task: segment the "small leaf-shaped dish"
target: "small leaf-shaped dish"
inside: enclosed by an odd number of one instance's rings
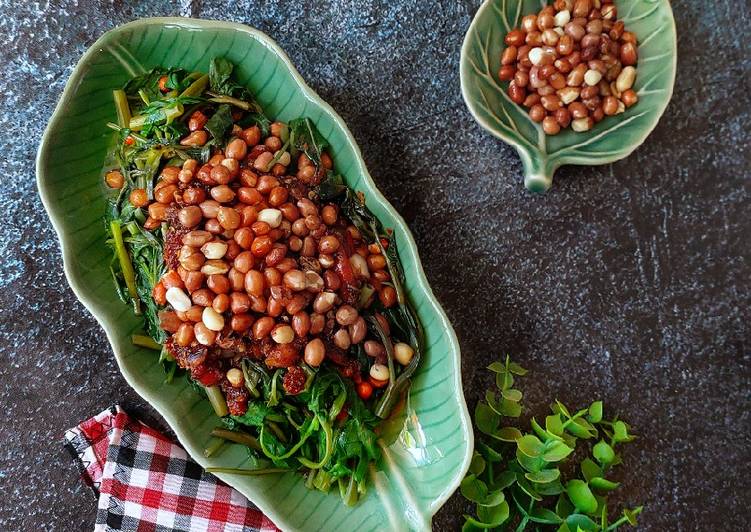
[[[202,457],[212,430],[219,422],[207,400],[196,393],[184,377],[164,385],[164,373],[154,352],[131,345],[130,336],[141,329],[143,323],[116,296],[109,268],[112,252],[106,247],[103,217],[105,202],[102,171],[112,134],[105,124],[116,119],[111,92],[131,77],[159,64],[207,72],[210,58],[224,56],[235,64],[238,81],[250,88],[269,115],[286,121],[303,116],[310,117],[329,144],[338,169],[351,187],[364,192],[369,209],[388,227],[394,228],[406,279],[405,286],[425,330],[426,351],[400,415],[383,423],[384,459],[381,471],[372,473],[373,481],[366,496],[354,507],[345,507],[338,494],[307,490],[300,474],[256,476],[216,475],[248,497],[284,530],[366,531],[371,530],[427,530],[435,513],[458,486],[471,460],[473,435],[461,385],[459,346],[452,328],[427,283],[414,242],[406,224],[377,189],[364,164],[358,146],[342,119],[305,83],[284,52],[266,35],[243,25],[191,19],[157,18],[136,21],[107,32],[87,51],[72,74],[44,136],[37,156],[37,180],[41,197],[61,241],[66,275],[76,295],[98,320],[107,335],[122,373],[132,387],[161,413],[191,456],[204,467],[247,467],[247,451],[240,446],[230,446],[211,459]]]
[[[506,92],[506,84],[498,80],[501,53],[505,47],[504,37],[513,27],[518,27],[523,16],[537,12],[550,2],[543,0],[486,0],[479,9],[466,35],[461,53],[460,72],[463,97],[475,119],[490,133],[515,147],[523,162],[526,188],[541,193],[551,187],[554,171],[563,164],[590,165],[607,164],[626,157],[642,144],[657,124],[672,96],[677,64],[676,29],[669,0],[615,0],[619,18],[638,38],[638,76],[634,87],[640,101],[623,114],[607,118],[587,132],[577,133],[568,128],[555,136],[546,136],[541,127],[530,119],[525,108],[512,102]]]

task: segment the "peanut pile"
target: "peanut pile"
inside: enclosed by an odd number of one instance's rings
[[[617,9],[612,0],[557,0],[537,13],[523,17],[520,28],[515,28],[505,36],[506,47],[502,53],[499,77],[501,81],[509,81],[508,94],[512,101],[527,108],[532,120],[541,124],[546,135],[555,135],[569,126],[576,132],[586,132],[606,117],[620,114],[637,103],[638,97],[633,88],[637,74],[636,65],[638,60],[637,39],[633,33],[625,30],[624,22],[617,19]]]

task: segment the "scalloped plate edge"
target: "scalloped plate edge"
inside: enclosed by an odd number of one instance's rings
[[[209,29],[216,28],[231,29],[245,33],[256,39],[278,56],[288,69],[304,96],[318,105],[344,132],[346,140],[356,157],[359,170],[374,200],[383,204],[393,217],[397,226],[407,240],[407,247],[399,253],[409,252],[415,263],[416,281],[438,316],[449,340],[457,369],[454,379],[462,427],[467,442],[466,451],[461,463],[460,472],[447,485],[430,507],[429,521],[458,487],[469,467],[474,447],[474,435],[461,381],[461,360],[459,343],[454,330],[427,281],[414,238],[405,221],[378,189],[365,165],[360,149],[347,125],[334,109],[307,84],[287,55],[275,41],[259,30],[242,24],[229,22],[175,17],[155,17],[133,21],[110,29],[88,48],[73,70],[57,103],[42,137],[35,160],[37,190],[60,243],[65,276],[76,297],[94,317],[103,329],[114,352],[121,373],[132,388],[156,409],[174,431],[179,441],[197,463],[203,467],[208,467],[208,461],[203,457],[202,450],[190,445],[184,432],[177,420],[158,396],[148,393],[122,364],[113,333],[116,326],[96,313],[94,305],[70,268],[72,250],[64,231],[54,212],[54,201],[48,194],[42,173],[40,169],[45,158],[50,135],[58,125],[65,103],[74,91],[82,76],[81,67],[102,48],[113,35],[124,30],[143,25],[167,25],[171,24],[194,29]],[[275,523],[285,521],[272,505],[254,503]],[[217,474],[226,484],[233,485],[231,475]]]

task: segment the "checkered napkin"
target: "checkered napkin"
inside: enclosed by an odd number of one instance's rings
[[[95,526],[95,531],[221,531],[277,531],[273,523],[242,495],[203,470],[182,448],[158,432],[129,417],[119,406],[115,405],[94,417],[67,431],[65,435],[66,445],[81,463],[84,479],[99,497]]]

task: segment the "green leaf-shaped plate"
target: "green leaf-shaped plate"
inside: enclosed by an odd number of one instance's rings
[[[342,119],[307,86],[282,50],[266,35],[239,24],[176,18],[139,19],[105,34],[87,51],[72,74],[44,136],[37,158],[38,189],[61,241],[66,274],[74,292],[100,322],[112,346],[123,375],[132,386],[162,414],[192,457],[204,467],[246,467],[246,452],[239,446],[230,447],[212,459],[202,457],[211,429],[219,423],[207,401],[199,397],[182,378],[167,386],[155,352],[134,347],[128,338],[142,326],[129,307],[118,302],[109,273],[110,252],[105,245],[102,170],[112,135],[104,123],[116,120],[111,91],[133,75],[158,64],[207,71],[211,56],[224,56],[238,65],[238,81],[249,86],[270,115],[286,121],[308,115],[331,145],[333,158],[349,185],[365,193],[367,204],[387,227],[394,227],[406,277],[406,289],[425,328],[427,352],[413,383],[403,416],[385,423],[385,457],[383,470],[373,474],[373,483],[365,498],[354,508],[345,507],[337,493],[324,494],[306,489],[300,476],[293,474],[259,477],[217,475],[256,503],[277,525],[286,530],[428,530],[433,515],[458,486],[468,468],[472,454],[473,434],[461,387],[459,346],[452,328],[427,283],[412,236],[405,223],[376,188],[362,160],[360,151]]]
[[[545,136],[541,127],[530,119],[525,108],[512,102],[505,91],[506,83],[498,82],[497,73],[500,68],[500,56],[505,47],[504,38],[511,28],[518,27],[523,16],[536,12],[549,3],[545,0],[486,0],[479,9],[468,31],[462,48],[460,70],[462,91],[465,101],[476,120],[493,135],[515,147],[523,162],[526,188],[536,192],[543,192],[551,186],[554,171],[563,164],[591,165],[606,164],[626,157],[642,143],[657,124],[672,96],[677,62],[676,29],[669,0],[615,0],[619,19],[624,20],[627,29],[635,33],[639,43],[638,75],[634,88],[639,96],[639,102],[623,114],[607,118],[586,133],[576,133],[568,128],[556,136]]]

